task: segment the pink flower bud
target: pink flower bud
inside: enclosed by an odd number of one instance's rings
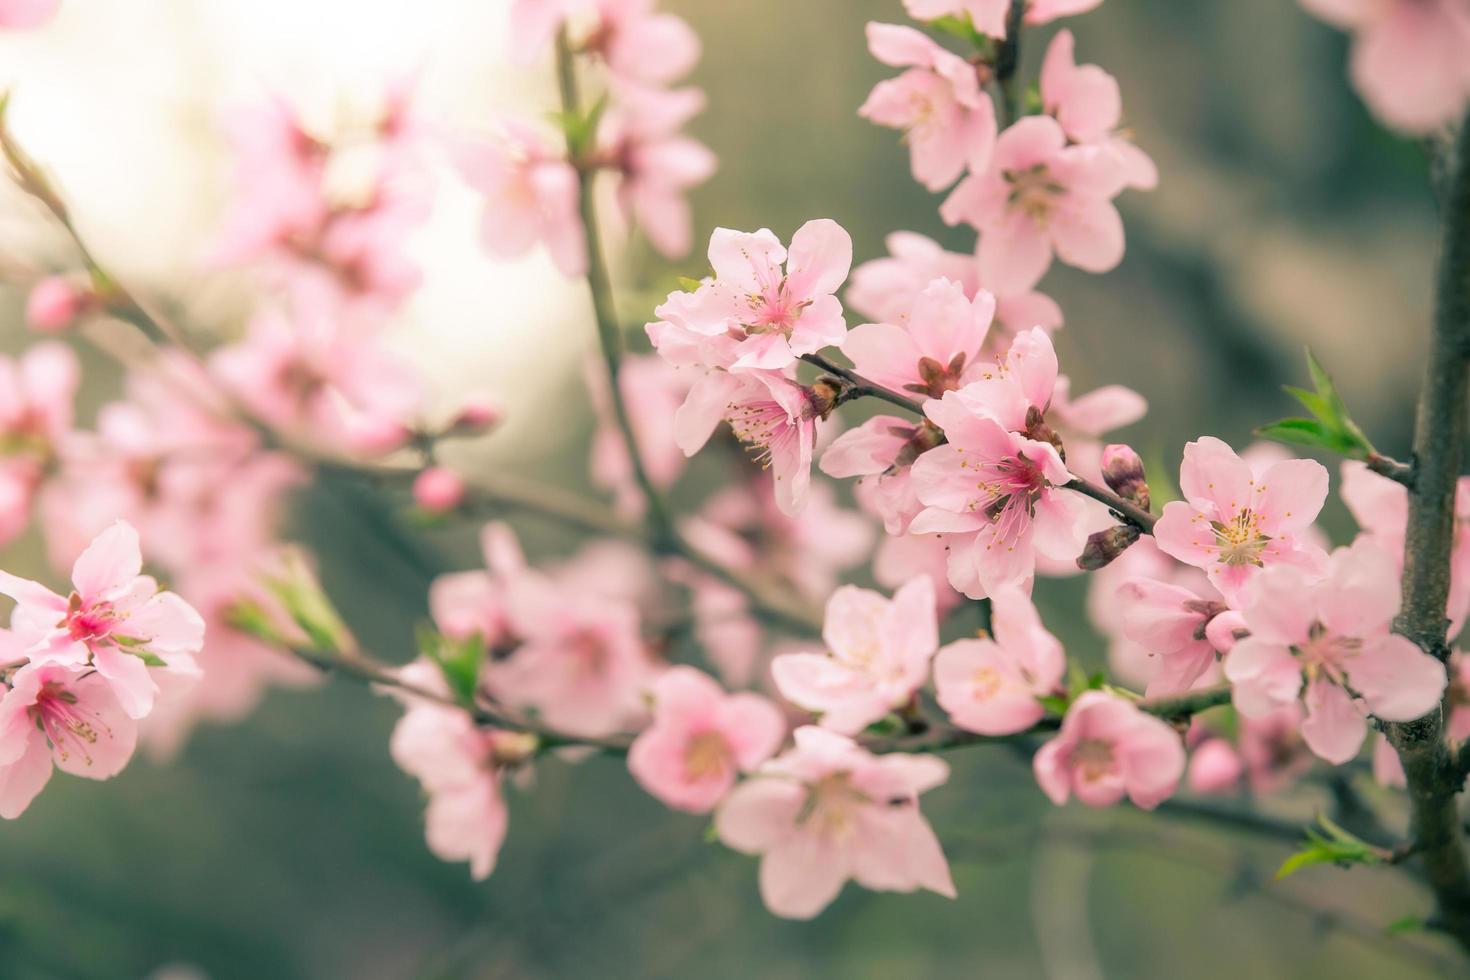
[[[1079,568],[1085,571],[1094,571],[1109,564],[1138,539],[1140,531],[1131,525],[1119,525],[1090,535],[1083,550],[1076,563]]]
[[[479,435],[498,425],[501,420],[501,409],[495,402],[486,396],[478,396],[466,400],[449,423],[447,432],[457,435]]]
[[[421,471],[413,482],[412,492],[415,502],[426,511],[437,514],[444,513],[457,507],[463,500],[466,487],[463,479],[456,473],[444,467],[434,466]]]
[[[26,308],[26,320],[31,329],[41,333],[59,333],[69,328],[86,305],[90,295],[80,290],[62,276],[49,276],[40,280],[33,286],[28,298]]]
[[[1202,743],[1195,751],[1189,765],[1187,776],[1188,786],[1193,792],[1204,795],[1228,794],[1236,788],[1244,773],[1244,765],[1234,748],[1222,739],[1212,738]]]
[[[1150,497],[1142,460],[1131,447],[1121,444],[1109,444],[1103,448],[1101,463],[1104,479],[1110,489],[1146,510],[1150,507]]]

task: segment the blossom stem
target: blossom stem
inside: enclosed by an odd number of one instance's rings
[[[1470,119],[1462,121],[1453,160],[1447,163],[1448,183],[1430,348],[1417,412],[1413,448],[1414,481],[1411,489],[1404,560],[1402,609],[1394,629],[1442,661],[1448,657],[1446,608],[1454,530],[1454,506],[1465,441],[1470,431],[1470,221]],[[1435,926],[1453,937],[1470,954],[1470,868],[1455,800],[1464,783],[1444,738],[1444,710],[1438,709],[1416,721],[1386,725],[1387,733],[1402,762],[1411,806],[1410,835],[1436,902]]]
[[[1410,465],[1379,453],[1374,452],[1369,454],[1366,463],[1367,468],[1373,472],[1393,480],[1406,487],[1412,488],[1414,484],[1414,470]]]
[[[1006,35],[998,50],[995,63],[995,77],[1001,93],[1001,126],[1010,126],[1018,117],[1020,108],[1017,87],[1017,79],[1020,60],[1021,34],[1023,17],[1028,0],[1011,0],[1006,17]]]
[[[802,360],[815,365],[824,371],[847,383],[848,387],[843,393],[841,400],[845,401],[864,396],[877,398],[902,408],[921,417],[925,415],[922,403],[870,381],[861,375],[849,369],[840,367],[818,354],[801,355]]]
[[[1157,517],[1148,511],[1108,490],[1076,476],[1063,487],[1105,504],[1118,516],[1145,533],[1151,534],[1157,521]]]
[[[583,224],[587,258],[587,279],[598,336],[608,379],[609,399],[615,422],[623,439],[633,475],[645,500],[648,525],[656,546],[673,537],[675,532],[660,492],[647,472],[620,386],[620,369],[623,350],[623,337],[615,309],[611,282],[602,248],[595,198],[596,169],[584,166],[577,147],[569,140],[569,151],[578,176],[580,211]],[[556,40],[556,60],[559,92],[564,117],[569,125],[579,125],[584,117],[578,88],[574,56],[564,28],[558,32]]]
[[[455,709],[468,712],[476,724],[536,736],[542,749],[572,746],[596,749],[603,753],[617,755],[626,754],[630,741],[622,737],[599,738],[570,735],[512,714],[479,698],[470,706],[447,695],[402,679],[392,666],[360,651],[341,653],[294,645],[289,652],[321,670],[334,672],[366,683],[390,688]]]

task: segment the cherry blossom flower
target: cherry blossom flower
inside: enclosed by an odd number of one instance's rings
[[[1245,773],[1245,766],[1238,752],[1225,739],[1209,736],[1195,747],[1190,757],[1186,779],[1187,785],[1192,792],[1203,795],[1221,795],[1234,792]]]
[[[992,736],[1027,730],[1045,715],[1040,699],[1060,692],[1067,664],[1061,644],[1043,625],[1031,600],[1015,589],[1004,589],[991,596],[993,638],[961,639],[943,646],[935,658],[934,671],[938,702],[958,727]]]
[[[941,398],[944,392],[960,388],[980,370],[980,357],[995,310],[994,296],[980,289],[971,300],[959,282],[938,278],[926,286],[916,298],[910,311],[891,322],[862,324],[850,330],[841,348],[853,362],[855,370],[872,382],[892,390],[912,393],[928,398]]]
[[[993,383],[977,382],[926,403],[926,415],[944,430],[948,442],[921,455],[913,465],[914,490],[926,508],[910,523],[910,532],[964,535],[951,539],[950,579],[955,588],[974,598],[984,597],[1000,586],[1027,583],[1034,576],[1036,552],[1061,560],[1077,556],[1085,538],[1080,522],[1084,513],[1076,496],[1059,488],[1071,479],[1054,444],[1007,428],[1033,416],[1036,399],[1044,405],[1055,370],[1055,358],[1045,359],[1050,343],[1025,347],[1030,353],[1015,359],[1006,377],[996,376]]]
[[[388,746],[395,764],[418,779],[429,798],[425,816],[426,840],[431,851],[443,861],[468,861],[473,879],[486,879],[493,870],[508,827],[509,814],[501,789],[503,768],[497,759],[497,748],[502,740],[522,738],[509,733],[477,727],[466,712],[420,696],[397,694],[407,710],[394,729]],[[398,670],[404,681],[448,696],[439,668],[421,659]]]
[[[1133,703],[1115,694],[1090,690],[1079,696],[1066,713],[1059,734],[1035,753],[1033,766],[1038,783],[1054,804],[1063,805],[1073,793],[1084,804],[1095,807],[1112,806],[1126,796],[1138,807],[1151,810],[1173,794],[1185,772],[1186,756],[1179,736],[1169,724],[1140,710]]]
[[[407,424],[419,406],[420,386],[411,368],[329,309],[319,304],[302,304],[292,319],[270,311],[252,318],[245,339],[215,352],[210,359],[210,370],[263,422],[316,443],[358,452],[381,453],[401,445],[410,434]]]
[[[652,691],[654,710],[653,723],[640,734],[629,749],[628,770],[645,790],[672,808],[695,813],[709,812],[732,790],[738,772],[751,772],[773,755],[785,737],[785,721],[779,709],[762,696],[746,693],[727,694],[710,677],[691,667],[675,666],[666,671],[654,684]]]
[[[869,22],[866,29],[869,49],[882,64],[909,69],[898,77],[878,83],[859,110],[859,115],[877,124],[902,130],[909,148],[914,179],[933,192],[951,185],[966,169],[983,170],[994,146],[997,131],[994,106],[988,95],[981,91],[976,67],[911,27]]]
[[[582,43],[582,49],[601,54],[614,77],[652,84],[669,83],[687,74],[699,59],[701,47],[699,38],[684,20],[672,14],[656,12],[654,0],[596,0],[597,24]]]
[[[1116,79],[1096,65],[1077,65],[1074,58],[1075,40],[1069,29],[1057,32],[1049,44],[1040,74],[1040,89],[1044,110],[1056,118],[1069,139],[1075,143],[1105,146],[1118,154],[1126,170],[1128,187],[1150,191],[1158,184],[1158,173],[1153,161],[1118,130],[1122,114],[1121,99]]]
[[[508,656],[485,666],[483,683],[498,700],[517,708],[534,709],[547,725],[573,735],[601,737],[633,725],[644,715],[641,695],[653,676],[653,663],[642,638],[638,609],[631,601],[562,589],[556,581],[526,570],[507,581],[504,602],[510,633],[518,644]]]
[[[33,345],[18,361],[0,354],[0,544],[8,543],[28,524],[33,498],[71,431],[73,420],[73,405],[80,374],[76,356],[67,348],[53,341]]]
[[[1236,601],[1250,582],[1264,568],[1284,564],[1318,572],[1326,557],[1305,535],[1324,504],[1329,482],[1325,468],[1315,461],[1290,459],[1272,465],[1259,476],[1253,475],[1251,467],[1218,438],[1206,436],[1186,445],[1180,473],[1180,488],[1186,500],[1167,503],[1153,533],[1160,548],[1180,561],[1205,570],[1212,584],[1231,602]]]
[[[198,613],[174,592],[161,591],[153,578],[141,574],[142,560],[137,533],[131,526],[119,521],[100,535],[78,558],[72,570],[73,591],[66,598],[35,582],[0,571],[0,591],[18,602],[10,623],[24,654],[34,664],[57,664],[71,668],[90,667],[112,687],[117,701],[131,718],[142,718],[150,712],[158,687],[149,666],[158,666],[182,675],[198,675],[194,659],[204,640],[204,624]]]
[[[823,453],[820,464],[822,472],[836,479],[864,477],[856,492],[863,507],[881,518],[889,535],[904,535],[910,522],[924,508],[913,489],[911,465],[922,453],[939,443],[940,433],[933,425],[895,416],[879,415],[870,418],[860,426],[838,436]]]
[[[842,342],[846,329],[836,291],[847,277],[851,260],[851,241],[846,231],[828,218],[806,222],[793,236],[789,253],[768,229],[749,234],[718,227],[712,235],[708,255],[716,277],[702,285],[686,303],[682,316],[685,327],[707,336],[740,333],[733,369],[783,369],[801,356]]]
[[[464,180],[487,197],[480,230],[482,244],[493,258],[509,260],[523,256],[539,243],[545,245],[553,263],[566,277],[582,277],[587,268],[586,239],[579,209],[579,183],[576,171],[567,160],[564,146],[548,131],[509,117],[501,119],[492,138],[465,142],[457,148],[457,163]]]
[[[1293,701],[1258,717],[1239,716],[1238,748],[1246,769],[1247,780],[1252,794],[1266,796],[1285,788],[1310,770],[1314,763],[1314,756],[1304,741],[1302,733],[1303,711],[1300,702]]]
[[[769,911],[784,918],[810,919],[831,903],[849,878],[872,890],[911,892],[921,887],[953,899],[955,891],[940,844],[918,808],[918,796],[948,779],[948,765],[933,756],[872,755],[847,737],[809,725],[794,732],[795,747],[762,766],[755,776],[737,786],[715,812],[715,830],[724,844],[740,852],[763,855],[759,874],[761,896]]]
[[[874,591],[851,586],[840,587],[827,602],[823,631],[827,654],[797,653],[775,657],[770,668],[781,696],[804,709],[819,713],[821,726],[844,734],[854,734],[908,703],[927,679],[930,660],[939,644],[933,584],[922,576],[908,583],[889,599]]]
[[[1374,541],[1392,560],[1396,570],[1402,571],[1408,513],[1408,491],[1403,485],[1369,470],[1365,464],[1357,461],[1344,461],[1341,470],[1340,495],[1365,536]],[[1457,636],[1470,613],[1470,477],[1463,477],[1458,481],[1455,501],[1449,590],[1446,613],[1450,621],[1448,636]]]
[[[872,571],[875,581],[884,588],[897,589],[917,577],[927,577],[935,587],[937,612],[942,619],[962,602],[962,596],[950,586],[947,573],[948,553],[943,541],[936,537],[903,534],[898,536],[884,535],[880,541],[872,561]]]
[[[466,491],[466,483],[460,475],[447,467],[432,466],[424,469],[414,479],[411,490],[414,501],[421,509],[433,514],[441,514],[453,510],[463,502]]]
[[[601,121],[598,134],[598,159],[620,176],[616,196],[624,216],[636,223],[656,250],[668,259],[685,256],[692,246],[692,217],[685,196],[690,189],[707,181],[717,168],[716,156],[702,143],[678,132],[705,105],[704,92],[693,88],[667,90],[636,86],[618,88],[615,99]]]
[[[1355,35],[1349,66],[1352,82],[1372,111],[1390,127],[1423,135],[1457,118],[1470,100],[1470,62],[1464,55],[1470,44],[1470,12],[1460,0],[1301,0],[1307,11]]]
[[[734,435],[773,476],[776,502],[781,511],[792,517],[800,515],[805,508],[810,486],[810,470],[817,433],[817,424],[831,411],[831,400],[824,401],[813,392],[775,371],[759,371],[735,376],[739,383],[726,410],[726,418]]]
[[[1234,624],[1234,618],[1225,615],[1227,608],[1213,589],[1197,590],[1163,581],[1140,577],[1129,579],[1116,589],[1116,601],[1121,613],[1121,632],[1157,659],[1158,664],[1148,681],[1145,693],[1151,697],[1177,694],[1188,690],[1209,673],[1216,663],[1217,645],[1212,639]],[[1221,638],[1227,650],[1234,640]]]
[[[124,768],[133,754],[137,736],[136,721],[121,707],[113,685],[100,673],[64,663],[31,663],[16,670],[0,702],[0,817],[11,820],[19,816],[50,780],[53,764],[71,775],[100,780],[111,778]]]
[[[1129,174],[1119,154],[1110,147],[1069,144],[1060,125],[1049,116],[1026,116],[1000,134],[987,169],[967,176],[941,206],[941,215],[948,224],[969,223],[982,233],[978,253],[982,279],[1002,295],[1029,290],[1047,270],[1054,252],[1063,262],[1089,272],[1106,272],[1117,265],[1124,253],[1123,225],[1112,200],[1125,188]]]
[[[1048,297],[1035,291],[1007,292],[988,282],[982,287],[977,256],[946,251],[931,239],[913,232],[895,232],[884,239],[891,256],[866,262],[854,269],[846,297],[849,308],[877,322],[900,323],[911,316],[919,295],[936,279],[947,279],[960,283],[967,297],[975,300],[982,288],[996,295],[994,314],[983,349],[984,356],[1003,355],[1020,332],[1036,327],[1050,333],[1062,325],[1063,317],[1060,307]]]
[[[1404,637],[1389,633],[1390,624],[1400,607],[1400,595],[1390,559],[1375,545],[1365,540],[1333,552],[1324,578],[1314,579],[1296,567],[1278,566],[1265,570],[1251,587],[1243,613],[1252,634],[1236,644],[1225,660],[1225,672],[1233,687],[1233,702],[1242,715],[1259,716],[1302,695],[1307,713],[1301,731],[1312,752],[1336,765],[1355,757],[1366,734],[1368,712],[1386,721],[1411,721],[1435,709],[1447,684],[1445,666]]]

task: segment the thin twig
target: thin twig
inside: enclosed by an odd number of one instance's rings
[[[922,403],[870,381],[861,375],[849,369],[841,367],[818,354],[803,355],[801,359],[816,366],[847,383],[848,389],[844,394],[844,399],[865,396],[877,398],[902,408],[922,418],[925,414]]]
[[[1084,479],[1075,476],[1063,487],[1106,504],[1120,518],[1126,521],[1145,533],[1152,534],[1158,518],[1135,504],[1115,494]]]

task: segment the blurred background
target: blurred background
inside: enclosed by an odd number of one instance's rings
[[[1446,975],[1446,949],[1427,937],[1386,938],[1385,925],[1428,910],[1427,898],[1394,871],[1321,868],[1272,884],[1289,846],[1129,811],[1054,810],[1035,789],[1027,766],[997,748],[954,754],[952,780],[924,802],[953,862],[959,900],[848,891],[815,923],[785,923],[766,914],[756,895],[754,862],[706,842],[706,821],[671,814],[640,791],[615,761],[540,764],[532,791],[512,791],[511,832],[494,875],[482,885],[426,852],[417,786],[389,762],[386,741],[398,708],[345,681],[315,691],[277,691],[243,724],[201,727],[170,765],[140,758],[110,785],[58,777],[21,820],[0,827],[0,977],[288,978],[817,977],[1426,977]],[[1429,315],[1436,222],[1422,148],[1380,131],[1344,83],[1345,40],[1284,0],[1114,0],[1071,22],[1080,56],[1119,77],[1127,124],[1163,174],[1158,191],[1123,195],[1128,254],[1119,270],[1100,278],[1057,266],[1042,285],[1067,312],[1056,346],[1076,392],[1119,382],[1146,394],[1152,411],[1126,438],[1172,468],[1184,442],[1205,431],[1244,445],[1253,427],[1293,411],[1279,385],[1304,381],[1301,347],[1310,344],[1380,448],[1404,454]],[[218,109],[281,92],[308,112],[330,112],[406,72],[417,73],[421,114],[450,131],[476,129],[496,107],[551,108],[551,66],[518,71],[504,61],[505,0],[127,0],[67,0],[49,27],[0,39],[0,80],[14,87],[14,130],[63,187],[85,236],[132,287],[227,337],[250,311],[248,279],[206,270],[200,258],[225,204],[230,158],[216,125]],[[694,195],[697,242],[715,225],[789,233],[809,217],[833,217],[851,231],[858,261],[883,255],[885,234],[907,228],[968,251],[974,235],[940,224],[936,198],[914,184],[896,134],[858,120],[855,109],[886,70],[866,54],[865,21],[904,21],[900,0],[663,0],[697,29],[706,50],[690,81],[707,89],[710,107],[690,128],[719,154],[720,172]],[[593,426],[581,366],[594,338],[583,287],[561,279],[542,256],[495,265],[476,246],[477,198],[446,173],[432,221],[411,244],[428,277],[398,326],[398,343],[433,379],[440,398],[487,387],[506,405],[508,421],[465,465],[512,468],[589,493],[584,462]],[[384,519],[385,502],[360,488],[327,483],[303,499],[290,534],[320,550],[324,580],[365,642],[382,656],[407,660],[432,566],[422,553],[395,550],[363,530]],[[73,266],[67,246],[16,191],[0,190],[4,258],[44,268]],[[619,255],[622,317],[637,327],[677,276],[703,273],[702,247],[680,266],[663,265],[636,241]],[[1081,614],[1082,583],[1069,579],[1044,590],[1048,623],[1084,663],[1101,664],[1101,644]],[[457,568],[476,564],[472,529],[436,531],[424,550]],[[0,333],[8,350],[26,345],[21,293],[0,293]],[[115,371],[89,359],[81,417],[119,391]],[[0,557],[12,572],[48,576],[34,531]],[[519,523],[533,555],[561,556],[576,546],[554,527]],[[1327,795],[1309,787],[1275,811],[1306,822]],[[1028,33],[1022,73],[1034,75],[1048,30]],[[1335,498],[1323,523],[1342,542],[1353,527]],[[695,506],[698,477],[675,502]]]

